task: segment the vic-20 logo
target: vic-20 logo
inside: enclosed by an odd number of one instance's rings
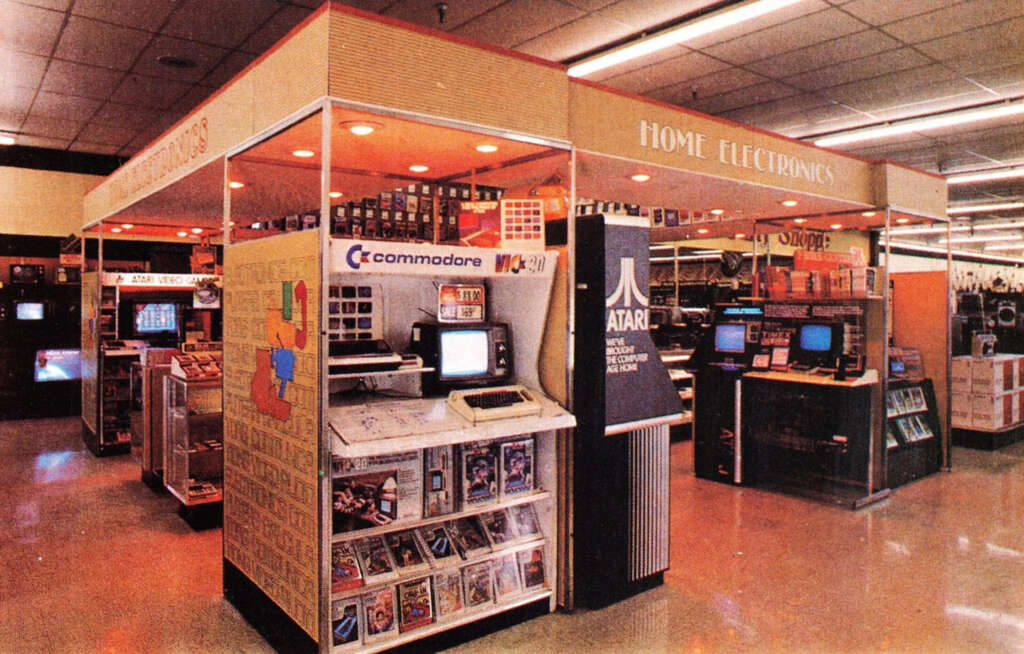
[[[635,260],[631,257],[620,257],[620,275],[617,287],[606,299],[606,307],[608,311],[606,332],[634,331],[647,330],[649,321],[649,298],[638,288],[635,272]],[[633,308],[634,299],[639,308]],[[621,303],[621,307],[615,306]]]
[[[420,266],[448,266],[480,268],[483,262],[480,257],[460,256],[452,252],[443,255],[422,253],[418,254],[403,252],[375,252],[364,250],[362,244],[357,243],[349,248],[346,254],[346,261],[351,268],[357,270],[364,264],[404,264]]]

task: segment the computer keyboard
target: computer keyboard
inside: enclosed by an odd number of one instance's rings
[[[450,408],[472,422],[540,414],[542,406],[534,396],[534,392],[520,385],[507,386],[450,391],[447,402]]]

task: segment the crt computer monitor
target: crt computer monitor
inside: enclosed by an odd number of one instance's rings
[[[487,373],[489,361],[487,330],[479,329],[466,329],[462,330],[448,330],[440,332],[439,371],[439,377],[443,380],[455,380],[476,377]]]
[[[747,326],[743,323],[720,323],[715,326],[715,335],[714,339],[716,352],[724,354],[741,354],[745,352],[746,344],[746,332]]]
[[[178,335],[178,307],[176,303],[162,302],[139,302],[134,305],[133,328],[134,335],[139,338],[145,338],[155,336]]]
[[[830,323],[806,323],[801,325],[797,334],[796,355],[798,362],[811,366],[828,367],[834,366],[836,358],[842,353],[842,324]]]
[[[452,388],[482,386],[498,383],[507,383],[513,372],[512,344],[508,324],[502,323],[449,324],[418,322],[413,325],[410,350],[422,357],[424,366],[436,371],[424,376],[424,393],[446,392]]]
[[[15,304],[15,317],[17,320],[34,321],[44,319],[44,303],[40,302],[32,302],[20,301]]]

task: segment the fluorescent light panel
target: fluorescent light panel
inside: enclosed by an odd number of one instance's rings
[[[947,183],[951,185],[1019,178],[1024,178],[1024,166],[1018,167],[995,169],[949,175],[946,179]]]
[[[1015,250],[1024,250],[1024,243],[1000,243],[1002,244],[988,245],[982,248],[987,251],[997,251],[1004,250],[1002,251]]]
[[[961,125],[996,118],[1024,114],[1024,99],[970,109],[954,111],[897,121],[891,123],[841,132],[815,139],[814,144],[823,148],[868,140],[884,138],[908,133]]]
[[[1006,257],[995,255],[987,255],[981,252],[974,252],[962,250],[951,250],[950,252],[954,258],[962,258],[966,257],[999,263],[1006,263],[1019,264],[1024,263],[1024,259],[1017,257]],[[911,252],[917,252],[946,255],[947,251],[945,248],[926,246],[915,243],[900,241],[890,241],[888,245],[892,248],[896,248]]]
[[[802,0],[756,0],[715,12],[634,42],[619,47],[583,60],[569,67],[568,75],[572,77],[582,77],[603,69],[665,49],[725,28],[730,27],[795,4]]]
[[[979,213],[990,211],[998,211],[1024,208],[1024,202],[1005,202],[1003,203],[996,203],[977,205],[968,205],[952,207],[947,207],[947,214],[956,214]]]
[[[1018,234],[1005,235],[991,234],[993,235],[970,236],[952,237],[948,239],[949,243],[976,243],[993,242],[1016,241],[1024,241],[1024,235]],[[944,238],[937,241],[941,244],[945,244],[947,239]]]

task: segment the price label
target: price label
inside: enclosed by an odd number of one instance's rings
[[[451,323],[468,322],[482,322],[485,318],[485,287],[481,284],[442,284],[439,288],[438,321]]]

